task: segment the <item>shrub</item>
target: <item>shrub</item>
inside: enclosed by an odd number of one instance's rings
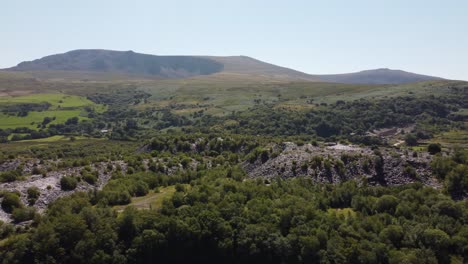
[[[60,179],[61,188],[62,190],[67,191],[73,190],[77,187],[77,183],[78,183],[75,177],[69,176],[65,176]]]
[[[386,212],[392,214],[394,213],[395,209],[398,204],[398,200],[395,196],[391,195],[384,195],[378,199],[375,205],[375,208],[377,212],[381,213]]]
[[[38,198],[39,198],[40,194],[40,192],[38,188],[36,187],[31,187],[27,189],[28,198],[28,202],[30,205],[34,205]]]
[[[441,152],[441,145],[439,144],[431,143],[433,144],[429,144],[427,150],[428,148],[428,152],[432,155],[434,155],[440,152]]]
[[[31,173],[34,175],[37,175],[45,173],[43,172],[45,171],[37,167],[35,167],[33,168]]]
[[[404,169],[404,173],[410,177],[412,178],[416,178],[417,177],[417,173],[415,169],[411,166],[410,165],[406,165]]]
[[[108,205],[125,205],[130,203],[131,201],[131,197],[128,191],[105,191],[101,194],[103,199],[107,201]]]
[[[1,206],[4,211],[8,213],[12,213],[15,208],[19,208],[23,207],[23,206],[17,193],[5,193],[2,201]]]
[[[408,134],[405,138],[405,143],[409,146],[416,146],[418,144],[417,137],[413,134]]]
[[[135,183],[131,191],[131,193],[133,196],[137,196],[137,197],[146,195],[148,193],[149,189],[148,185],[144,182],[143,181],[139,181]]]
[[[11,182],[16,181],[19,176],[19,173],[16,171],[9,171],[1,173],[0,174],[0,182]]]
[[[34,218],[36,212],[34,207],[25,207],[23,208],[14,208],[12,215],[13,220],[17,223],[26,221],[31,220]]]
[[[88,173],[84,173],[83,178],[83,180],[92,185],[96,184],[97,178],[94,174]]]
[[[184,185],[180,184],[176,184],[175,186],[176,192],[184,192],[185,190],[185,189]]]

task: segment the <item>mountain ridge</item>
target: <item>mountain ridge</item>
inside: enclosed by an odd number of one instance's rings
[[[139,53],[131,51],[119,51],[99,49],[80,49],[64,53],[51,55],[31,61],[21,62],[16,66],[2,70],[25,72],[53,72],[52,77],[62,76],[66,72],[86,72],[96,74],[106,73],[139,76],[155,78],[185,78],[222,73],[233,73],[243,75],[257,75],[268,79],[275,78],[300,81],[329,82],[351,84],[399,84],[437,80],[444,80],[443,78],[384,68],[373,69],[353,73],[337,74],[310,74],[265,62],[246,56],[191,56],[177,55],[165,56]]]
[[[55,71],[75,71],[90,72],[113,73],[145,75],[152,75],[167,78],[183,78],[200,75],[206,75],[221,71],[223,67],[223,65],[214,61],[192,56],[161,56],[138,53],[131,51],[119,51],[96,49],[82,49],[80,50],[75,50],[60,54],[51,55],[31,61],[21,62],[17,66],[6,69],[13,71],[44,71],[48,70]]]

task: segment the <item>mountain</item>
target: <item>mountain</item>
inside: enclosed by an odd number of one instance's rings
[[[363,71],[355,73],[322,75],[313,75],[268,63],[245,56],[161,56],[137,53],[130,51],[118,51],[91,49],[87,50],[76,50],[60,54],[52,55],[31,61],[23,62],[14,67],[5,70],[10,71],[31,72],[35,77],[46,78],[112,78],[116,76],[122,78],[138,77],[153,78],[183,78],[224,73],[240,79],[254,76],[261,79],[278,79],[292,81],[303,81],[332,82],[350,84],[399,84],[435,80],[441,80],[441,78],[416,74],[399,70],[381,69]]]
[[[163,78],[182,78],[194,76],[211,74],[222,71],[224,65],[213,60],[192,56],[160,56],[136,53],[132,51],[91,50],[90,50],[76,50],[65,53],[53,55],[41,58],[33,61],[23,62],[7,70],[16,71],[62,71],[85,72],[113,73],[124,74],[155,76]]]
[[[320,75],[315,75],[316,78],[327,82],[331,82],[353,84],[399,84],[419,82],[428,81],[439,80],[443,80],[442,78],[418,74],[407,72],[400,70],[395,70],[384,68],[380,69],[362,71],[355,73],[340,74]]]
[[[14,67],[5,70],[12,71],[33,72],[40,77],[50,77],[55,78],[60,77],[83,76],[95,78],[97,73],[106,73],[106,76],[115,76],[115,74],[151,77],[168,78],[182,78],[219,73],[227,73],[241,75],[258,75],[270,78],[301,80],[312,81],[313,77],[305,73],[267,63],[245,56],[229,56],[225,57],[207,56],[160,56],[136,53],[132,51],[122,51],[100,50],[92,49],[90,50],[76,50],[60,54],[48,56],[32,61],[23,62]]]

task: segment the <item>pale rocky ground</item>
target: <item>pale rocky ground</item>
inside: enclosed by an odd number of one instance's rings
[[[269,159],[262,163],[259,157],[254,163],[244,162],[244,167],[248,175],[253,178],[260,177],[269,178],[282,177],[280,178],[303,177],[311,177],[315,182],[331,183],[335,183],[350,179],[366,179],[370,184],[389,185],[398,185],[416,182],[420,182],[426,185],[436,188],[440,188],[441,184],[433,177],[429,164],[432,158],[432,156],[424,152],[419,152],[417,157],[413,157],[412,152],[407,153],[398,149],[381,149],[379,150],[383,159],[383,173],[379,174],[375,169],[375,159],[378,156],[369,148],[350,145],[314,146],[310,144],[299,146],[290,142],[271,146],[271,152],[276,154],[274,156],[270,152]],[[332,166],[330,170],[326,169],[322,160],[321,167],[316,167],[313,160],[315,156],[320,156],[331,161]],[[349,155],[353,157],[353,161],[343,163],[345,169],[340,172],[335,164],[339,162],[343,154]],[[413,177],[404,171],[406,167],[413,167],[417,175]]]
[[[110,179],[112,172],[108,172],[107,167],[111,163],[114,171],[118,165],[124,174],[127,170],[127,164],[123,161],[109,161],[96,163],[91,165],[92,170],[98,171],[98,180],[93,186],[83,180],[79,182],[77,188],[71,191],[65,191],[61,189],[60,183],[60,179],[65,176],[73,176],[80,175],[80,171],[85,167],[74,167],[47,172],[46,177],[42,175],[34,175],[26,176],[24,180],[18,180],[14,182],[6,183],[0,183],[0,191],[13,192],[19,192],[21,201],[26,205],[28,204],[27,197],[27,189],[31,187],[37,187],[41,192],[40,196],[33,206],[40,214],[44,211],[50,203],[61,197],[68,196],[75,192],[83,191],[98,190],[102,189]],[[0,172],[14,170],[23,163],[23,168],[22,175],[30,174],[35,166],[44,168],[46,166],[40,165],[40,160],[32,160],[22,161],[17,159],[0,164]],[[182,168],[180,164],[173,167],[166,167],[166,174],[171,175]],[[0,221],[11,222],[11,217],[0,208]],[[198,163],[193,159],[190,168],[195,169]],[[151,160],[142,160],[147,170],[149,161]],[[163,159],[153,158],[153,161],[163,163]],[[48,161],[44,163],[55,163],[58,161]],[[1,204],[2,198],[0,199]]]
[[[19,192],[21,200],[26,206],[28,204],[27,197],[27,189],[31,187],[37,187],[41,193],[34,205],[34,207],[40,212],[44,211],[50,203],[61,197],[63,197],[79,191],[88,191],[94,189],[102,189],[109,180],[111,176],[111,174],[105,171],[109,162],[102,162],[93,165],[92,168],[98,171],[98,179],[96,183],[92,185],[84,181],[79,181],[77,188],[71,191],[65,191],[61,190],[60,179],[65,176],[70,176],[79,175],[81,170],[85,167],[76,167],[55,171],[48,172],[45,177],[42,175],[32,175],[27,177],[26,180],[0,184],[0,191],[15,192]],[[9,214],[5,213],[0,207],[0,221],[9,222],[11,221]],[[23,173],[30,172],[34,161],[27,161],[24,167]],[[116,161],[114,162],[110,162],[114,168],[118,165],[122,166],[122,170],[126,170],[126,164],[121,161]],[[10,165],[14,164],[19,165],[19,163],[15,160],[4,166],[1,168],[16,169]]]

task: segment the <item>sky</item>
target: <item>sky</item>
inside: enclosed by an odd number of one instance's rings
[[[271,63],[312,74],[341,73],[380,68],[400,69],[418,73],[468,81],[468,1],[464,0],[296,0],[238,0],[234,1],[216,0],[165,0],[85,0],[75,1],[53,0],[0,0],[0,68],[12,67],[22,61],[35,59],[76,49],[89,49],[94,48],[118,50],[132,50],[136,52],[160,55],[245,55]]]

